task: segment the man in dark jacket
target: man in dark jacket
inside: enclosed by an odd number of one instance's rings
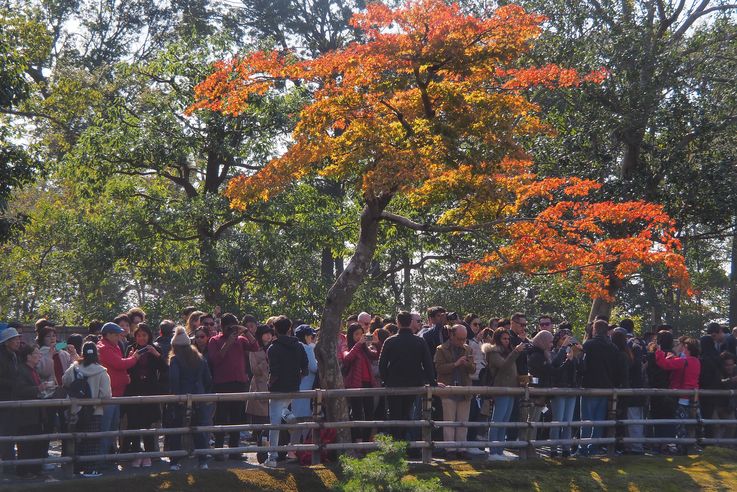
[[[719,323],[712,322],[707,325],[706,330],[706,335],[700,338],[701,354],[701,370],[699,384],[700,388],[705,389],[722,389],[722,375],[720,353],[727,352],[735,356],[735,339],[727,334]],[[705,418],[712,418],[715,408],[716,398],[705,396],[700,399],[701,415]],[[706,438],[710,438],[714,436],[714,426],[705,426]]]
[[[400,311],[397,316],[399,329],[397,334],[388,338],[383,345],[379,360],[379,375],[385,387],[415,387],[427,384],[435,386],[436,382],[433,361],[427,343],[421,338],[414,335],[411,330],[412,316],[409,312]],[[412,406],[416,399],[413,395],[407,396],[391,396],[387,398],[390,420],[410,420],[412,413]],[[392,432],[395,439],[403,439],[403,429],[394,427]]]
[[[581,366],[582,388],[610,388],[621,387],[624,382],[624,372],[618,362],[618,350],[607,336],[609,325],[607,321],[597,320],[593,326],[594,337],[583,344],[583,350],[584,354]],[[581,396],[581,420],[601,421],[606,419],[608,397],[601,397]],[[581,438],[601,438],[603,428],[595,426],[593,427],[581,427]],[[598,445],[589,445],[580,451],[581,454],[589,454],[598,451]]]
[[[448,329],[445,326],[447,313],[444,307],[436,306],[428,308],[428,320],[431,326],[427,330],[422,330],[419,334],[425,341],[428,347],[431,359],[433,359],[437,348],[449,339]]]
[[[18,361],[17,354],[21,345],[21,336],[15,328],[10,328],[5,323],[0,332],[0,401],[9,401],[13,399],[12,394],[13,386],[18,376]],[[15,415],[13,409],[2,409],[0,412],[0,436],[4,436],[15,435]],[[0,444],[0,459],[5,462],[10,461],[14,458],[14,443],[10,442],[4,442]]]
[[[277,338],[273,340],[267,350],[267,355],[269,366],[269,392],[294,392],[299,391],[299,387],[302,376],[308,372],[308,360],[306,352],[303,346],[296,337],[290,335],[292,324],[291,320],[285,316],[278,316],[274,323],[274,327]],[[290,404],[292,400],[275,398],[269,400],[269,415],[271,424],[280,424],[284,413]],[[274,467],[278,456],[278,452],[269,452],[265,466]],[[269,430],[269,440],[272,445],[277,445],[279,441],[279,430]]]

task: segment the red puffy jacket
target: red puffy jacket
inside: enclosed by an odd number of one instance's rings
[[[113,397],[124,396],[125,389],[130,382],[130,377],[127,371],[137,364],[137,358],[133,356],[124,359],[119,346],[103,338],[97,343],[99,361],[102,366],[106,368],[110,379],[112,394]]]
[[[345,388],[362,388],[364,382],[368,383],[373,387],[379,386],[372,373],[372,360],[377,360],[379,356],[378,352],[369,348],[365,343],[356,343],[349,351],[345,352],[342,359]]]

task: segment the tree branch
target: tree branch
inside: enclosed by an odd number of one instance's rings
[[[425,262],[433,260],[446,260],[469,261],[451,254],[446,255],[428,255],[421,258],[418,262],[408,265],[410,269],[416,269],[424,265]],[[402,264],[394,268],[380,272],[372,276],[372,280],[377,280],[381,279],[405,269],[407,265]]]

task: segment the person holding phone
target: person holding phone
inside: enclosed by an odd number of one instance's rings
[[[166,364],[161,348],[153,342],[153,334],[147,323],[138,323],[133,334],[134,343],[127,349],[127,357],[132,356],[134,352],[139,355],[138,363],[128,370],[130,382],[125,391],[125,396],[142,396],[164,394],[164,389],[161,384],[161,374],[166,368]],[[148,404],[144,405],[129,405],[126,411],[129,429],[147,429],[152,428],[154,423],[161,419],[161,413],[159,404]],[[144,436],[129,436],[128,449],[132,452],[141,452],[141,440],[143,440],[144,452],[157,452],[156,436],[152,435]],[[151,467],[151,458],[133,459],[132,467]]]
[[[111,393],[113,397],[123,396],[130,381],[129,369],[136,365],[141,356],[138,351],[134,351],[130,357],[124,357],[121,348],[122,339],[125,335],[125,330],[114,322],[108,322],[103,325],[101,332],[102,339],[97,344],[99,363],[107,369],[111,385]],[[100,430],[104,432],[118,430],[120,423],[120,404],[106,404],[103,409]],[[100,454],[108,454],[112,449],[113,437],[103,437],[100,442]]]
[[[254,336],[240,324],[236,316],[231,313],[225,313],[221,319],[223,332],[210,338],[208,345],[208,357],[213,376],[214,392],[219,393],[242,393],[248,390],[248,378],[246,368],[249,353],[261,350],[260,346]],[[245,423],[245,401],[228,401],[217,403],[215,418],[215,425],[232,425]],[[237,430],[229,433],[229,448],[239,448],[240,440],[240,434]],[[215,433],[215,448],[220,448],[224,446],[225,433]],[[240,453],[230,455],[230,459],[245,459]],[[228,456],[223,454],[217,454],[215,459],[223,461]]]
[[[472,349],[467,344],[467,328],[461,324],[454,324],[449,331],[450,336],[448,340],[436,348],[434,360],[439,385],[452,386],[471,386],[471,376],[475,371],[476,367]],[[471,395],[455,395],[441,398],[443,409],[443,418],[450,421],[465,422],[469,420],[471,400]],[[448,441],[466,441],[467,427],[443,427],[443,440]],[[447,454],[457,453],[460,458],[465,458],[467,453],[465,449],[458,449],[448,448]]]
[[[41,397],[48,398],[62,398],[66,397],[62,384],[63,375],[73,362],[71,355],[66,349],[68,344],[58,341],[56,330],[53,326],[45,326],[39,330],[36,341],[38,345],[41,356],[36,369],[45,387]],[[64,407],[51,407],[46,409],[43,429],[44,433],[67,432],[67,424],[64,412]],[[66,456],[67,446],[67,441],[62,441],[62,454]],[[55,465],[44,465],[44,469],[48,470],[55,469]],[[48,447],[45,454],[48,456]]]
[[[37,369],[39,375],[43,381],[55,382],[55,386],[61,386],[61,381],[64,373],[73,362],[69,353],[66,349],[67,344],[63,342],[59,343],[55,327],[47,326],[40,330],[36,340],[41,356]]]
[[[372,361],[379,359],[379,354],[373,346],[371,333],[367,334],[359,323],[351,323],[347,330],[347,350],[344,354],[342,360],[342,371],[346,388],[369,388],[378,386],[372,368]],[[372,396],[364,396],[362,397],[353,397],[349,399],[352,421],[372,420],[374,415],[374,400]],[[364,442],[369,440],[371,435],[371,428],[351,428],[353,442]]]

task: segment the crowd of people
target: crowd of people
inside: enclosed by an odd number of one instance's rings
[[[182,427],[188,417],[192,425],[274,424],[311,420],[316,414],[310,398],[290,400],[278,395],[320,387],[315,349],[318,332],[310,325],[274,315],[260,324],[255,316],[184,309],[180,325],[171,320],[162,320],[154,332],[141,308],[135,308],[108,322],[92,321],[86,334],[73,334],[60,342],[54,322],[41,318],[35,325],[34,341],[26,343],[17,328],[0,325],[0,401],[66,397],[104,399],[140,395],[273,392],[271,400],[228,400],[193,405],[191,416],[182,404],[139,404],[122,406],[114,402],[91,406],[0,409],[0,436],[65,433],[72,424],[77,431],[88,432]],[[539,316],[533,328],[524,313],[485,321],[474,313],[462,317],[439,306],[429,308],[425,319],[418,313],[401,311],[391,318],[362,313],[348,317],[337,338],[337,356],[346,388],[441,386],[471,386],[559,388],[608,388],[737,389],[737,334],[717,323],[709,323],[702,338],[677,337],[672,326],[664,324],[637,336],[633,321],[625,318],[614,324],[602,316],[586,326],[581,343],[574,335],[573,327],[565,321],[556,324],[551,316]],[[504,448],[507,441],[541,438],[559,440],[602,437],[603,426],[575,428],[569,424],[578,419],[595,423],[607,419],[608,397],[586,396],[537,397],[523,406],[515,395],[485,398],[469,393],[434,399],[432,409],[434,421],[491,422],[487,435],[480,426],[444,426],[433,438],[449,442],[480,441],[491,444],[440,450],[447,457],[485,456],[492,462],[516,458]],[[389,432],[397,439],[419,440],[419,431],[414,426],[382,428],[381,420],[419,420],[422,410],[419,397],[411,396],[358,396],[349,398],[350,419],[377,422],[376,427],[353,427],[352,439],[357,442],[371,441],[377,432]],[[200,468],[208,468],[208,460],[245,460],[239,449],[244,438],[260,444],[309,442],[309,432],[283,433],[273,429],[268,432],[193,433],[194,448],[227,450],[197,455]],[[687,419],[697,403],[685,398],[626,396],[617,407],[619,419]],[[158,452],[162,444],[152,433],[81,440],[74,446],[77,455]],[[684,425],[644,425],[636,422],[616,430],[629,437],[673,437],[675,442],[649,447],[633,442],[616,451],[630,454],[683,452],[674,438],[685,436]],[[1,457],[6,467],[16,459],[47,458],[49,440],[2,442]],[[730,397],[701,397],[697,406],[703,418],[734,419],[736,403]],[[552,445],[551,456],[590,455],[604,451],[597,443],[584,446]],[[20,477],[37,477],[55,465],[16,465],[15,470]],[[76,471],[85,477],[99,477],[106,464],[82,461]],[[734,425],[705,426],[707,437],[734,438]],[[508,422],[536,422],[546,420],[562,424],[545,429],[504,427]],[[163,451],[182,450],[182,434],[165,436]],[[132,468],[153,466],[152,459],[144,457],[125,462]],[[270,452],[258,460],[275,467],[280,453]],[[180,470],[181,458],[170,457],[169,468]],[[70,452],[65,441],[62,454]]]

